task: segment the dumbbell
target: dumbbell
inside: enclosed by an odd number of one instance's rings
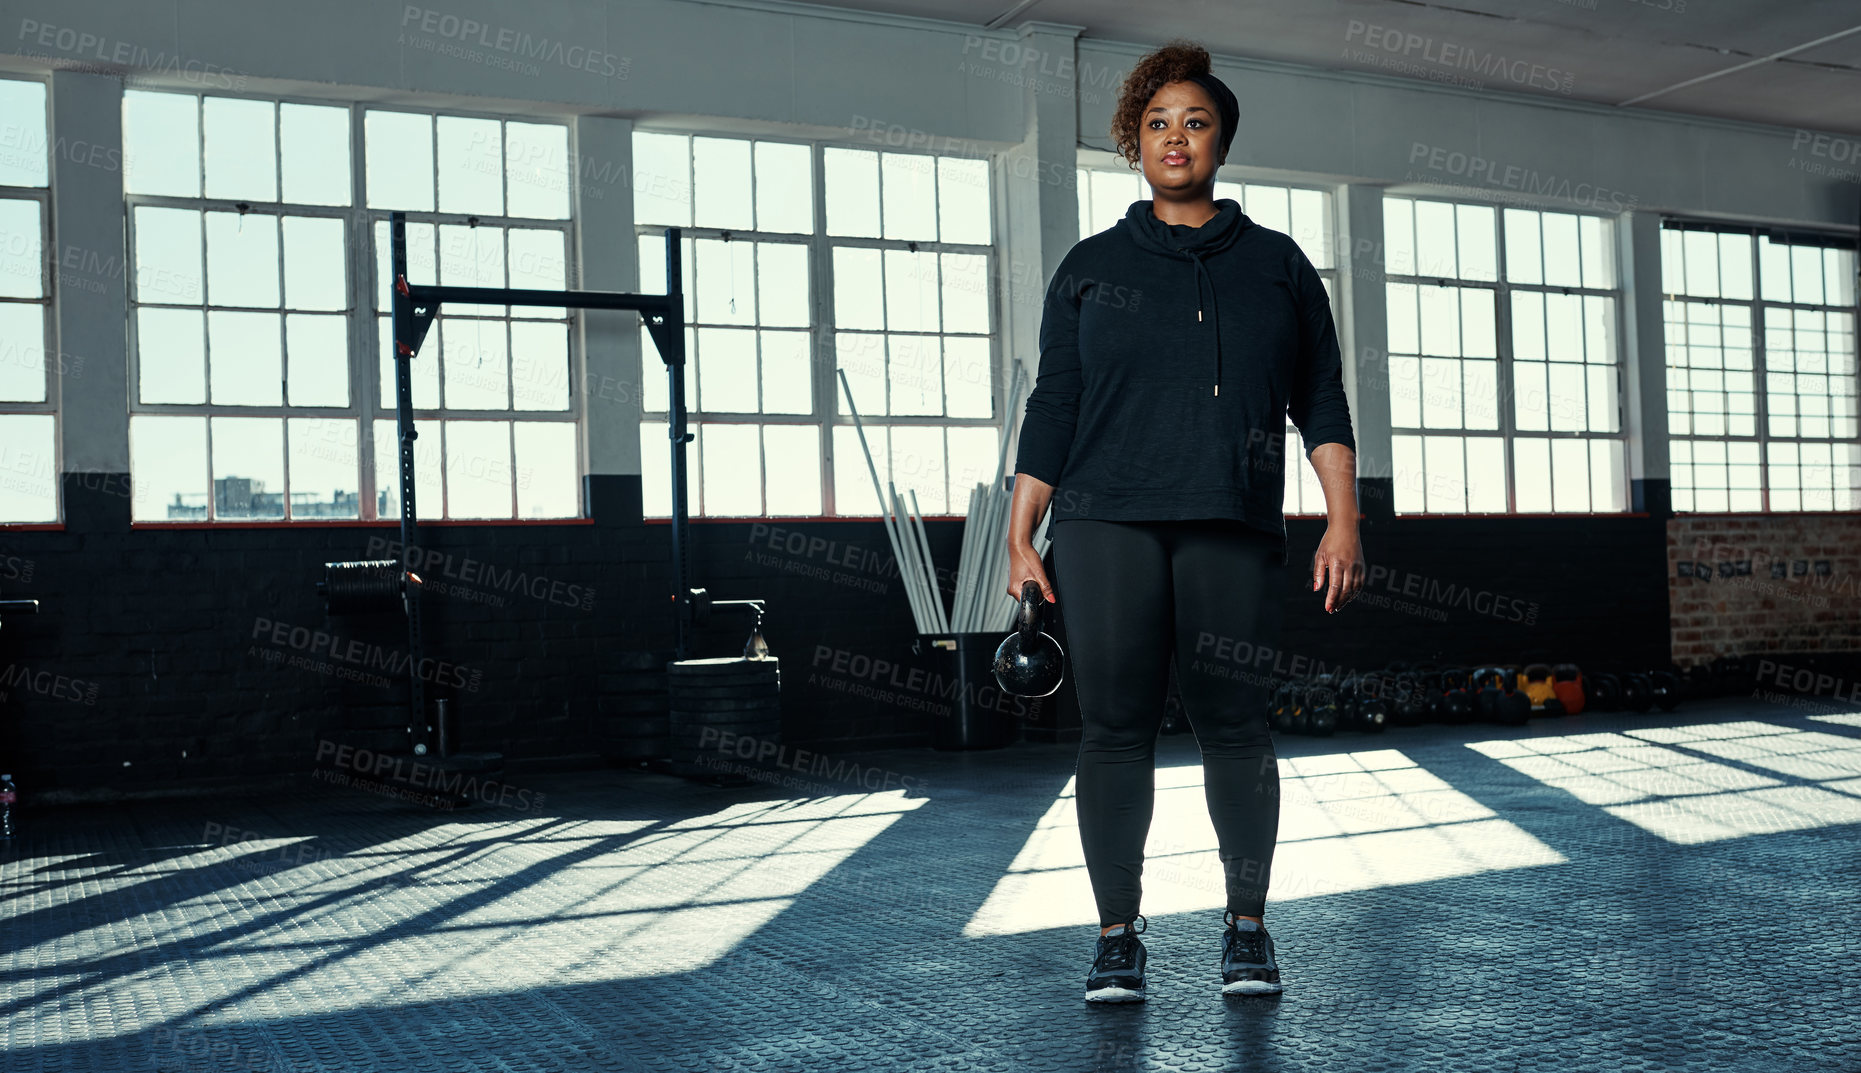
[[[1583,677],[1577,664],[1567,662],[1553,665],[1552,670],[1554,692],[1560,702],[1562,711],[1567,714],[1578,714],[1585,708],[1585,690]]]
[[[1641,713],[1648,711],[1653,703],[1652,684],[1648,675],[1640,672],[1629,672],[1621,676],[1623,706],[1632,712]]]
[[[1589,706],[1598,711],[1607,712],[1621,710],[1623,705],[1622,684],[1615,674],[1604,672],[1591,675],[1586,681],[1586,693]]]
[[[1669,670],[1656,670],[1649,675],[1654,703],[1664,711],[1674,711],[1681,701],[1681,685],[1678,677]]]

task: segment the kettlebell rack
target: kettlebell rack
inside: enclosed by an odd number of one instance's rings
[[[671,444],[672,547],[677,661],[690,658],[691,630],[709,619],[713,607],[752,612],[760,628],[765,601],[713,601],[705,589],[691,587],[686,444],[696,437],[688,428],[685,394],[685,336],[681,228],[670,227],[665,230],[667,292],[659,294],[415,284],[408,280],[407,214],[397,211],[390,215],[391,267],[391,329],[394,341],[395,383],[400,485],[400,576],[410,582],[401,586],[407,620],[410,657],[410,734],[418,752],[433,744],[434,729],[426,713],[425,691],[418,670],[423,655],[419,583],[408,562],[417,543],[414,443],[418,435],[414,422],[410,365],[444,303],[555,307],[577,309],[638,311],[667,369],[669,392],[668,434]],[[766,652],[758,630],[751,642]]]

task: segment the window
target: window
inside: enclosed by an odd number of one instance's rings
[[[1613,221],[1595,216],[1401,197],[1384,198],[1392,449],[1397,513],[1609,512],[1627,508],[1621,400],[1619,301]]]
[[[1288,235],[1295,240],[1315,268],[1333,303],[1333,320],[1342,326],[1337,301],[1333,196],[1328,190],[1266,183],[1216,181],[1214,197],[1234,199],[1253,222]],[[1132,201],[1148,200],[1154,195],[1140,172],[1081,168],[1077,171],[1079,186],[1079,233],[1082,238],[1110,228],[1125,216]],[[1326,513],[1322,484],[1305,458],[1302,437],[1288,417],[1285,429],[1285,457],[1290,463],[1284,484],[1283,511],[1289,515]]]
[[[563,289],[567,236],[566,127],[309,103],[133,90],[124,94],[124,135],[133,263],[131,453],[134,521],[392,519],[399,511],[392,361],[369,364],[362,355],[389,353],[387,316],[366,313],[372,284],[378,311],[387,310],[388,211],[408,209],[411,279]],[[580,513],[566,311],[447,306],[413,364],[422,518],[562,517]]]
[[[880,513],[867,460],[839,381],[844,371],[880,479],[928,515],[964,513],[973,485],[993,479],[997,464],[990,170],[987,161],[753,139],[641,132],[634,135],[636,212],[643,290],[664,287],[664,227],[681,226],[687,326],[686,404],[694,438],[687,495],[693,516],[870,516]],[[641,431],[645,509],[648,516],[670,516],[667,372],[657,349],[641,329],[644,422]]]
[[[1855,249],[1851,240],[1666,221],[1662,236],[1667,385],[1673,506],[1678,511],[1820,511],[1857,509],[1861,470],[1861,441],[1857,441],[1857,361],[1855,331]]]
[[[0,131],[0,524],[50,523],[59,520],[56,444],[56,395],[59,373],[81,374],[81,358],[59,354],[50,345],[49,302],[50,282],[46,259],[48,216],[48,112],[44,83],[0,78],[0,112],[9,118]]]

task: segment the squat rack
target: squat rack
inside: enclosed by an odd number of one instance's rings
[[[696,435],[688,431],[685,397],[685,330],[680,227],[668,227],[665,232],[667,293],[660,295],[594,291],[524,289],[412,284],[407,279],[406,213],[391,213],[391,323],[394,345],[401,498],[400,558],[410,645],[410,730],[417,753],[425,753],[433,743],[421,675],[422,637],[417,582],[409,569],[417,534],[414,444],[418,434],[414,426],[410,366],[443,302],[639,311],[667,370],[669,385],[669,423],[672,514],[673,599],[677,626],[676,659],[688,659],[690,625],[707,620],[713,603],[705,589],[692,587],[689,562],[686,445]],[[718,606],[739,606],[762,614],[763,600],[715,601]]]

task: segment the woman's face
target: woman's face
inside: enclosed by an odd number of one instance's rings
[[[1153,191],[1189,194],[1213,184],[1219,161],[1219,119],[1214,100],[1199,84],[1187,81],[1165,83],[1153,95],[1140,122],[1139,143],[1143,176]]]

